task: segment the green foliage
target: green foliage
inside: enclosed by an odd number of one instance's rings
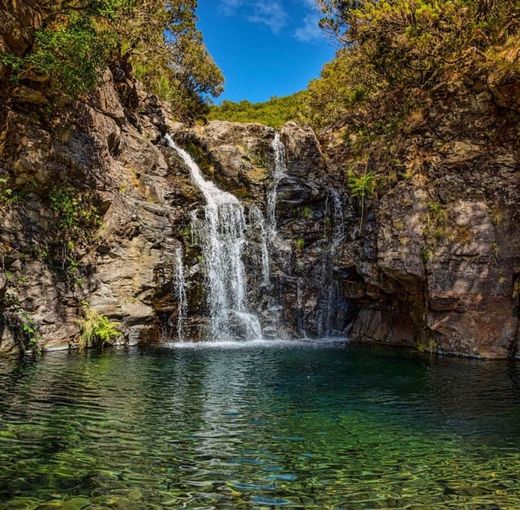
[[[40,339],[40,335],[38,326],[35,320],[23,309],[19,309],[18,314],[20,322],[20,326],[25,339],[25,347],[28,349],[37,349]]]
[[[107,346],[113,345],[116,340],[122,335],[116,324],[112,322],[105,316],[100,314],[85,304],[84,307],[84,318],[80,323],[81,333],[78,347],[82,350],[88,348],[102,349]]]
[[[27,310],[25,309],[17,298],[7,291],[2,301],[2,310],[0,310],[0,324],[5,323],[9,324],[17,329],[20,334],[18,338],[18,343],[22,352],[29,350],[36,352],[40,350],[39,344],[41,337],[38,324]],[[6,312],[10,309],[11,313]]]
[[[138,78],[142,80],[146,87],[179,108],[179,115],[193,116],[200,114],[204,109],[203,95],[218,95],[222,90],[223,76],[206,49],[201,35],[196,26],[196,0],[173,0],[166,2],[159,0],[43,0],[39,5],[42,17],[42,27],[31,34],[34,41],[30,51],[25,55],[2,55],[0,62],[10,68],[13,80],[39,75],[39,81],[47,82],[50,86],[49,93],[56,95],[64,94],[75,97],[92,89],[100,78],[104,69],[114,62],[131,62],[135,67]]]
[[[375,193],[377,186],[377,177],[373,171],[369,171],[365,168],[364,174],[358,175],[351,171],[348,172],[347,177],[347,184],[352,195],[360,200],[361,205],[360,224],[360,232],[361,232],[363,225],[365,213],[365,202],[367,198],[371,198]]]
[[[427,246],[423,246],[421,250],[421,256],[424,263],[426,263],[430,261],[433,257],[433,252],[431,248]]]
[[[55,189],[49,196],[51,208],[56,216],[56,226],[57,248],[53,258],[58,261],[73,283],[78,283],[79,277],[81,255],[91,242],[95,231],[100,227],[101,221],[98,210],[90,195],[79,191],[71,187]]]
[[[429,236],[439,240],[446,237],[448,224],[448,213],[445,207],[441,204],[437,202],[431,202],[427,204],[427,227],[426,232]]]
[[[101,222],[97,208],[91,201],[89,196],[80,192],[72,187],[55,189],[50,195],[51,208],[56,214],[60,229],[67,233],[67,237],[71,240],[77,239],[89,242],[92,231],[100,226]]]
[[[305,102],[306,92],[301,92],[294,95],[280,98],[275,97],[266,102],[260,103],[252,103],[248,101],[243,101],[236,103],[229,101],[225,101],[219,106],[215,106],[210,109],[209,118],[213,120],[224,120],[234,122],[251,123],[255,122],[277,128],[282,126],[289,121],[305,121]]]
[[[320,78],[312,81],[309,85],[306,98],[309,121],[315,128],[323,128],[343,119],[350,112],[359,109],[371,98],[372,98],[383,85],[378,79],[372,67],[368,65],[362,52],[355,48],[341,49],[332,61],[324,66]]]
[[[298,251],[302,251],[304,249],[305,245],[305,240],[302,238],[296,238],[294,242],[295,247]]]
[[[53,88],[60,88],[68,95],[77,96],[93,88],[106,64],[116,47],[116,33],[97,27],[91,18],[75,14],[70,16],[67,23],[53,29],[41,30],[36,33],[35,50],[24,59],[23,65],[24,69],[34,69],[39,73],[51,77]]]
[[[1,176],[0,179],[0,207],[13,204],[15,202],[20,198],[20,195],[13,190],[10,184],[10,180],[6,177]]]
[[[299,212],[301,217],[304,219],[308,219],[307,220],[312,218],[314,214],[314,212],[312,208],[308,206],[307,206],[300,208]]]
[[[377,179],[375,173],[371,171],[367,171],[361,175],[357,175],[350,171],[347,178],[347,183],[351,193],[355,197],[365,200],[367,198],[371,198],[375,193],[377,186]]]
[[[476,82],[494,84],[520,78],[520,62],[518,58],[520,15],[520,4],[514,0],[317,0],[325,15],[322,26],[331,30],[344,46],[338,53],[336,59],[325,67],[320,78],[311,83],[307,97],[309,116],[313,125],[320,128],[348,118],[351,125],[363,126],[381,138],[386,134],[374,125],[386,123],[394,117],[402,123],[406,113],[417,104],[424,104],[430,92],[443,85],[468,86]]]

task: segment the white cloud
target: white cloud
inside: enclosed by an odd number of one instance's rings
[[[234,14],[236,14],[238,8],[239,8],[246,2],[243,0],[220,0],[219,7],[219,8],[225,16],[226,15],[230,16]]]
[[[324,36],[323,31],[320,29],[319,24],[322,14],[315,0],[303,0],[307,11],[300,26],[295,30],[294,35],[299,41],[308,42],[320,39]]]
[[[321,18],[319,14],[312,13],[305,16],[303,20],[303,24],[297,28],[294,34],[297,39],[303,42],[308,42],[313,40],[317,40],[323,37],[323,32],[319,26],[319,22]]]
[[[253,12],[247,16],[247,19],[252,22],[265,25],[271,29],[275,33],[279,33],[283,27],[284,28],[287,23],[287,14],[281,4],[277,2],[259,1],[253,6]]]
[[[222,13],[227,16],[236,15],[243,17],[250,22],[266,26],[275,34],[279,33],[287,24],[288,20],[288,16],[280,0],[220,0],[219,7]]]

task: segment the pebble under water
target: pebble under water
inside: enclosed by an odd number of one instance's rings
[[[520,508],[520,366],[504,363],[428,357],[405,351],[325,342],[258,342],[194,347],[186,344],[145,350],[109,351],[100,354],[52,353],[37,361],[0,361],[0,509],[138,509],[185,508],[202,509],[279,508],[340,509],[385,508]]]

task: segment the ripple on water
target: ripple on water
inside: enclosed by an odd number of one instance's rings
[[[0,363],[0,509],[189,508],[408,508],[520,508],[520,368],[503,364],[450,359],[429,359],[402,351],[346,345],[333,340],[322,342],[290,342],[264,341],[217,344],[177,344],[153,350],[80,355],[55,353],[38,362]]]

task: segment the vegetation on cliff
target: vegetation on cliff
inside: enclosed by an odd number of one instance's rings
[[[316,128],[321,129],[347,119],[356,132],[354,143],[360,146],[373,139],[394,132],[416,105],[427,103],[432,92],[443,86],[490,89],[493,93],[500,85],[520,79],[519,35],[520,5],[514,0],[317,0],[324,12],[323,27],[331,31],[342,45],[335,59],[324,67],[320,78],[311,82],[307,91],[281,100],[255,105],[245,102],[234,104],[227,103],[212,110],[211,117],[229,120],[252,121],[260,120],[275,126],[281,120],[304,119]],[[287,104],[292,107],[287,114]]]
[[[209,120],[224,120],[232,122],[255,122],[277,128],[289,121],[307,121],[302,106],[305,102],[306,92],[300,92],[293,95],[285,97],[273,97],[269,101],[262,103],[252,103],[246,100],[237,103],[230,101],[225,101],[219,106],[215,106],[210,109],[209,116]]]
[[[161,0],[61,0],[57,2],[46,0],[41,2],[38,8],[42,15],[42,22],[32,35],[33,43],[25,54],[5,53],[0,56],[0,62],[11,69],[11,78],[16,81],[27,79],[48,84],[50,94],[64,93],[75,97],[92,89],[97,83],[104,69],[114,63],[120,64],[128,62],[134,67],[136,75],[148,89],[171,103],[181,116],[192,116],[201,112],[205,104],[201,97],[206,94],[218,96],[222,89],[223,76],[205,47],[202,36],[196,26],[196,0],[176,0],[165,3]]]

